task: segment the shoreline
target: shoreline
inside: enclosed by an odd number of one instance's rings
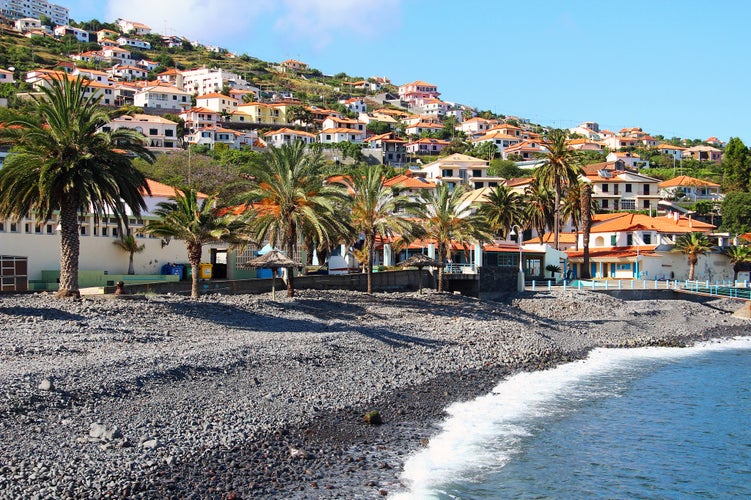
[[[599,293],[567,291],[524,296],[510,305],[445,294],[325,292],[300,293],[295,299],[271,302],[264,296],[207,296],[196,302],[177,297],[61,302],[42,295],[0,298],[0,318],[9,328],[2,353],[3,401],[0,405],[0,491],[10,495],[86,496],[169,496],[325,498],[375,498],[402,491],[399,478],[404,460],[434,435],[448,405],[486,394],[509,374],[524,370],[539,370],[585,357],[592,348],[692,344],[699,341],[738,335],[748,323],[728,315],[739,303],[726,300],[706,301],[707,305],[678,300],[623,301]],[[97,421],[122,435],[109,440],[89,436],[90,425]],[[379,410],[385,419],[382,426],[367,426],[362,417],[369,410]],[[54,390],[44,391],[37,386],[43,378],[50,378]],[[650,321],[656,331],[644,332],[643,321]]]

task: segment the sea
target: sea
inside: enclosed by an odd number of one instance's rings
[[[503,381],[489,394],[472,401],[451,405],[439,433],[430,439],[429,445],[407,459],[401,480],[410,490],[395,496],[401,499],[508,499],[593,498],[624,499],[751,498],[751,336],[681,348],[596,349],[585,359],[540,372],[520,373]]]

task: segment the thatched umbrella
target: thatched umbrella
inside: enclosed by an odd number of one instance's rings
[[[272,270],[272,300],[275,300],[275,289],[276,273],[279,268],[303,268],[302,264],[291,259],[278,250],[273,249],[263,255],[250,260],[246,263],[244,267],[252,267],[270,269]]]
[[[409,267],[417,267],[420,272],[424,267],[440,267],[442,264],[438,261],[427,256],[423,254],[415,254],[403,261],[398,265],[404,268]],[[419,284],[419,291],[421,294],[422,288],[422,277],[420,276],[418,280]]]

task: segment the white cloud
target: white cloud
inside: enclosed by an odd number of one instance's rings
[[[182,36],[208,44],[226,44],[251,28],[256,18],[275,6],[274,0],[215,0],[206,1],[194,0],[110,0],[108,6],[108,18],[113,20],[119,18],[140,22],[149,25],[155,32]]]
[[[275,35],[281,43],[304,43],[309,47],[320,50],[330,45],[335,38],[360,37],[371,38],[399,24],[401,19],[400,0],[202,0],[108,0],[108,19],[122,18],[147,24],[156,32],[183,36],[208,44],[217,44],[231,48],[239,46],[243,35],[248,38],[266,30],[258,23],[270,21]]]

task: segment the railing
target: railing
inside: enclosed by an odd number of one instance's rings
[[[559,289],[592,290],[673,290],[698,294],[751,300],[751,283],[747,281],[717,280],[713,282],[709,280],[702,281],[694,280],[649,280],[640,279],[636,280],[581,280],[565,281],[555,284],[551,281],[539,282],[533,279],[527,287],[531,291]]]
[[[450,263],[445,266],[444,271],[445,274],[475,274],[476,270],[474,266],[470,264],[464,264]]]

